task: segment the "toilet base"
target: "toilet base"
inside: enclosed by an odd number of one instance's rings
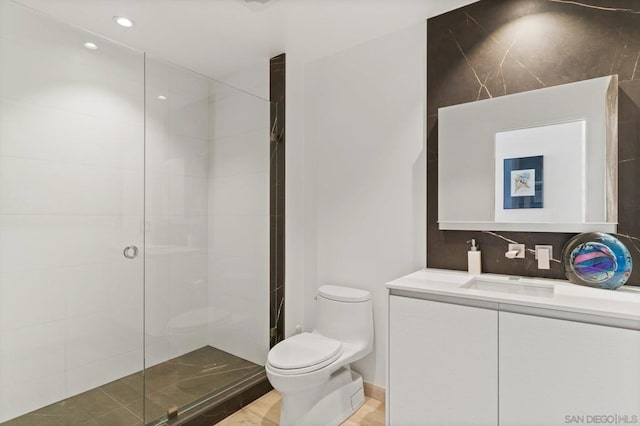
[[[290,395],[283,395],[282,408],[280,422],[281,426],[301,425],[336,426],[342,423],[363,405],[365,401],[362,376],[347,367],[343,367],[332,374],[330,380],[319,389],[315,389]]]

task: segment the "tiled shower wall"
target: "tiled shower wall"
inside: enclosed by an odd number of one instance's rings
[[[209,345],[262,365],[268,349],[268,285],[269,233],[268,229],[269,101],[205,78],[175,66],[150,59],[147,63],[147,188],[146,349],[147,365],[152,365],[201,347]],[[261,67],[243,71],[242,85],[268,85],[266,63]]]
[[[262,98],[210,80],[170,64],[147,59],[147,130],[146,139],[147,183],[146,204],[147,230],[146,297],[147,365],[152,365],[207,345],[212,346],[258,364],[264,364],[268,347],[268,329],[269,189],[269,102]],[[229,78],[256,92],[266,92],[268,72],[266,63]]]
[[[207,345],[206,326],[196,327],[199,319],[204,325],[208,306],[208,204],[207,200],[209,167],[209,103],[210,81],[202,77],[170,64],[148,57],[146,63],[146,127],[145,241],[145,355],[146,365],[151,366]]]
[[[210,140],[209,147],[209,246],[208,268],[209,280],[209,305],[214,318],[209,327],[209,340],[211,345],[260,365],[264,365],[269,347],[269,289],[267,280],[269,275],[269,101],[219,84],[212,86],[209,117]],[[253,86],[253,92],[264,93],[268,84],[268,68],[266,63],[243,77],[244,87]]]
[[[468,102],[614,74],[618,74],[620,83],[619,102],[619,237],[630,249],[636,265],[640,265],[640,223],[638,218],[640,169],[639,165],[640,143],[640,4],[635,0],[583,0],[575,1],[553,0],[483,0],[427,20],[427,267],[467,270],[467,241],[475,237],[481,245],[484,272],[555,278],[565,278],[560,262],[554,260],[549,271],[538,270],[532,253],[527,253],[526,258],[510,260],[504,257],[509,241],[517,241],[532,249],[535,244],[553,244],[554,258],[559,260],[562,247],[574,234],[560,233],[440,231],[437,224],[438,181],[437,170],[438,148],[438,108]],[[640,286],[640,268],[636,268],[628,283]]]

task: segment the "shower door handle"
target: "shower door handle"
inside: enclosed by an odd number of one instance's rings
[[[139,250],[137,246],[133,245],[132,246],[128,246],[124,248],[123,253],[124,257],[128,259],[133,259],[137,257]]]

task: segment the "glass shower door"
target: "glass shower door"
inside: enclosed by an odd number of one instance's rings
[[[10,1],[0,0],[0,425],[94,424],[115,425],[153,424],[165,420],[168,412],[184,414],[215,403],[264,379],[264,364],[269,346],[269,227],[269,101],[61,23]],[[268,94],[267,63],[254,76]]]
[[[144,111],[144,55],[46,18],[7,0],[0,2],[0,424],[80,424],[90,420],[104,425],[142,423],[143,381],[139,371],[143,370],[143,307]]]
[[[262,374],[269,346],[269,101],[146,55],[146,119],[145,354],[145,371],[146,421],[163,420],[168,410],[184,418],[203,406],[215,404]],[[257,73],[267,84],[266,62],[264,69]]]

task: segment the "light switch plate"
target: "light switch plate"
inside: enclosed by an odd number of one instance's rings
[[[549,258],[552,259],[553,257],[553,246],[551,245],[535,245],[535,258],[537,261],[538,257],[538,250],[541,249],[548,249],[549,251]]]
[[[508,251],[518,250],[518,254],[514,257],[517,258],[525,258],[525,250],[526,252],[525,244],[509,244],[508,247]]]

